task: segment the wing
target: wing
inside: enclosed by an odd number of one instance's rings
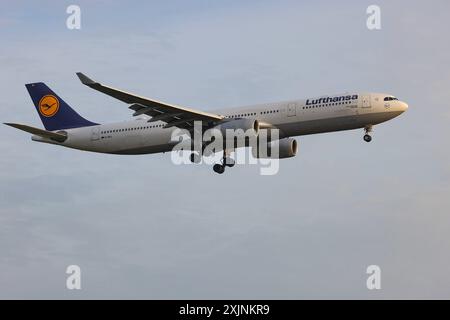
[[[25,125],[13,123],[4,123],[4,124],[18,129],[27,132],[44,138],[48,138],[54,140],[58,142],[64,142],[67,138],[66,134],[54,132],[41,129]]]
[[[83,84],[106,94],[126,103],[130,104],[129,108],[135,111],[132,116],[137,116],[145,114],[152,117],[148,122],[161,121],[166,122],[165,128],[176,126],[176,127],[189,129],[193,127],[193,121],[202,121],[204,126],[211,126],[221,121],[225,117],[220,115],[200,111],[192,109],[169,104],[139,96],[123,91],[111,87],[105,86],[91,79],[79,72],[77,75]]]

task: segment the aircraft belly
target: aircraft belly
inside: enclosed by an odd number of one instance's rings
[[[164,152],[169,151],[173,148],[174,143],[173,145],[170,141],[171,135],[171,130],[165,130],[163,131],[155,132],[145,135],[131,136],[122,141],[122,143],[118,143],[113,146],[106,151],[107,153],[116,154],[144,154]]]
[[[338,131],[362,128],[369,124],[375,125],[393,118],[402,113],[400,112],[382,112],[378,113],[370,113],[355,115],[350,115],[318,119],[299,121],[300,122],[276,125],[288,136],[306,135],[318,133]]]

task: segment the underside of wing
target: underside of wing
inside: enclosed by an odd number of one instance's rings
[[[143,97],[104,85],[89,78],[81,73],[77,73],[77,75],[83,84],[91,88],[106,94],[130,105],[129,108],[134,111],[133,116],[146,115],[150,116],[149,122],[162,121],[166,123],[165,128],[176,126],[176,127],[189,129],[193,127],[193,121],[202,121],[203,126],[212,126],[224,119],[224,116],[169,104],[155,100]]]

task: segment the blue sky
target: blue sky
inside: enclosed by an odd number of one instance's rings
[[[351,91],[388,92],[409,103],[410,109],[399,118],[375,127],[371,144],[362,142],[362,130],[298,137],[300,152],[295,158],[282,161],[278,176],[260,176],[258,166],[238,166],[218,177],[208,166],[174,166],[168,154],[125,157],[87,153],[32,142],[26,134],[1,125],[0,150],[0,298],[449,298],[450,195],[450,155],[448,151],[450,86],[448,31],[448,2],[377,1],[382,13],[382,30],[370,32],[366,27],[368,1],[325,2],[233,1],[211,3],[204,1],[147,2],[81,1],[82,29],[74,32],[65,28],[66,6],[74,2],[26,1],[0,4],[0,86],[7,97],[2,105],[2,122],[16,122],[42,126],[23,84],[42,80],[85,117],[96,122],[113,122],[132,118],[126,105],[81,85],[75,75],[79,70],[99,81],[153,98],[204,110]],[[76,263],[82,268],[82,290],[77,292],[65,290],[65,267]],[[367,265],[378,264],[382,271],[382,290],[376,292],[365,289]]]

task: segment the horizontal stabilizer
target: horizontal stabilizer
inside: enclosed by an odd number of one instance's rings
[[[67,135],[60,133],[53,132],[37,128],[25,125],[13,123],[4,123],[4,124],[18,129],[27,132],[44,138],[48,138],[58,142],[63,142],[67,139]]]

